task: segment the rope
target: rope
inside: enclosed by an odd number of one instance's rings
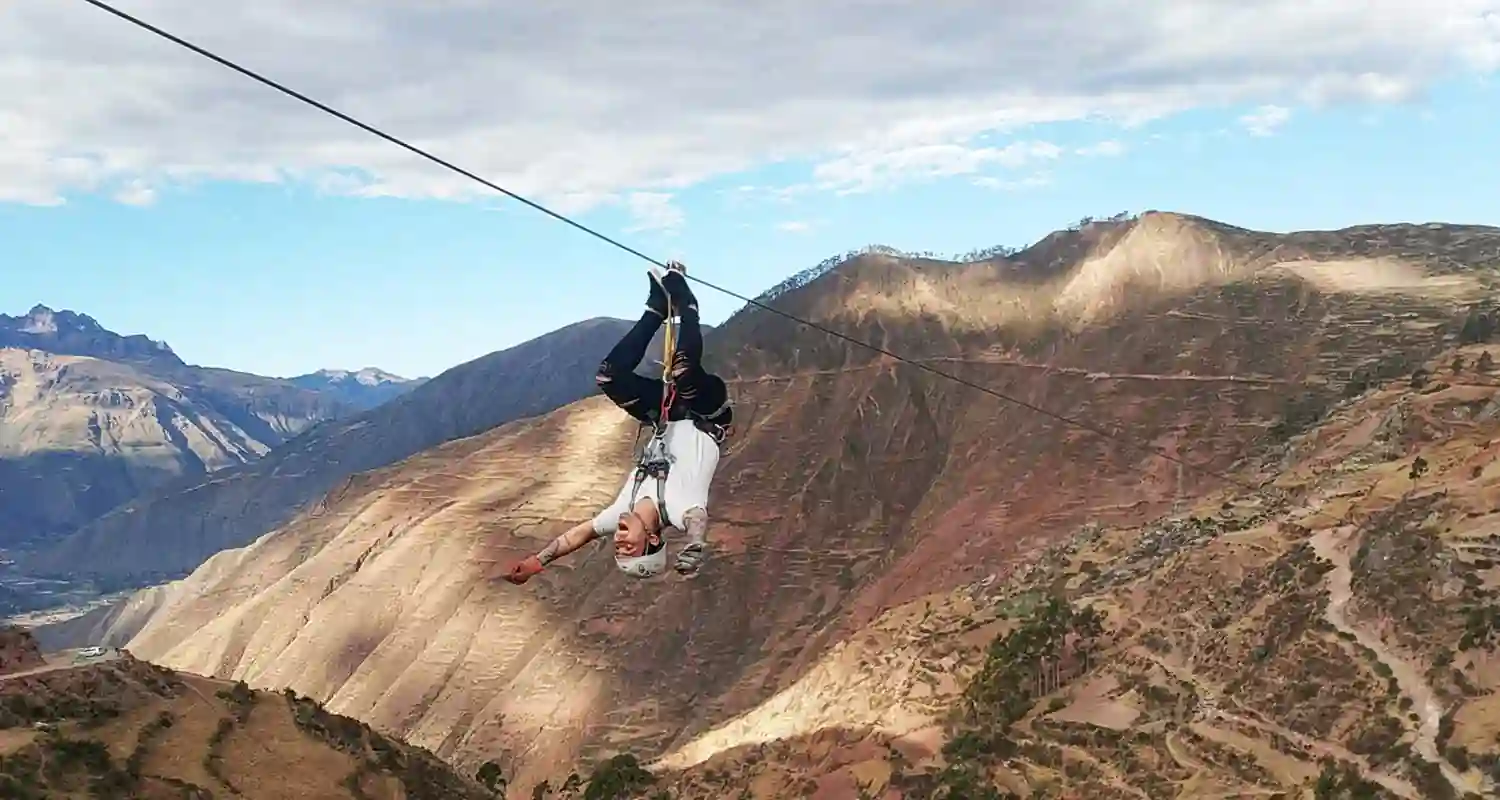
[[[398,138],[160,28],[99,0],[81,0],[95,7],[363,130],[375,136],[513,199],[533,209],[665,270],[668,265],[632,247]],[[1199,473],[1251,491],[1259,490],[1257,486],[1205,467],[1195,465],[1153,446],[1133,441],[1128,437],[1025,401],[893,352],[878,345],[860,340],[815,322],[804,319],[697,277],[684,275],[689,280],[750,305],[858,347],[883,355],[896,361],[1016,405],[1052,419],[1124,445],[1140,452],[1175,463]]]

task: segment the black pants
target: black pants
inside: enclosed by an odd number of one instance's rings
[[[651,422],[662,401],[664,385],[660,379],[641,376],[634,371],[644,358],[651,341],[664,322],[662,317],[648,310],[612,349],[601,364],[596,375],[596,380],[602,392],[621,408],[643,422]],[[690,309],[683,312],[677,332],[676,355],[685,363],[685,372],[675,381],[684,400],[690,401],[700,394],[700,386],[707,377],[701,365],[703,342],[698,313]]]

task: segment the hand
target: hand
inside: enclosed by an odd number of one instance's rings
[[[535,575],[543,571],[544,567],[537,556],[533,555],[514,564],[503,578],[516,585],[523,584]]]

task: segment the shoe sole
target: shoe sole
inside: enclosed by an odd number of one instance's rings
[[[686,576],[697,574],[701,569],[706,552],[706,547],[689,545],[684,547],[683,553],[692,552],[699,554],[696,565],[690,565],[684,564],[681,560],[681,553],[678,559],[674,564],[674,569],[680,574]]]

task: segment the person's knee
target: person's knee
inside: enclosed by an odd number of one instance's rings
[[[696,506],[686,511],[683,515],[683,524],[690,539],[699,540],[705,538],[709,519],[706,509],[700,506]]]

